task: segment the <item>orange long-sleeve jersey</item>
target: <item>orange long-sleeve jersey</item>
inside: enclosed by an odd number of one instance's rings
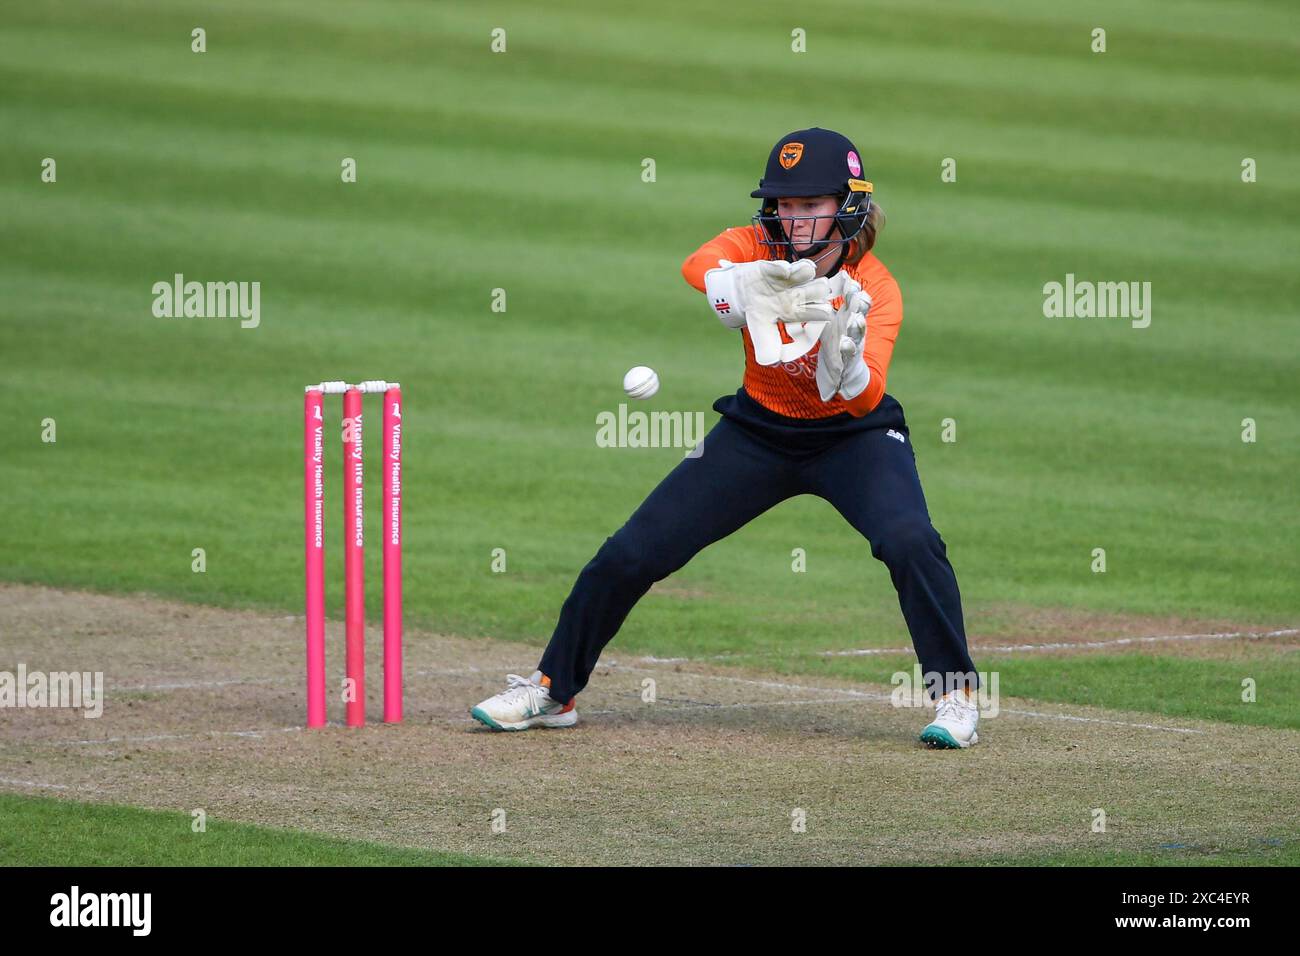
[[[872,304],[867,316],[867,334],[863,344],[864,359],[870,370],[870,383],[863,393],[849,402],[835,395],[829,403],[821,400],[816,381],[817,357],[821,343],[799,359],[770,366],[758,365],[748,330],[741,328],[745,353],[744,390],[750,397],[773,412],[792,418],[823,418],[846,412],[860,418],[878,406],[885,392],[887,370],[903,315],[901,294],[893,276],[870,251],[854,266],[841,267],[871,296]],[[731,227],[708,242],[686,259],[681,270],[687,282],[701,292],[705,291],[705,274],[723,258],[737,263],[772,258],[767,247],[760,243],[751,226]],[[783,340],[790,341],[783,331]]]

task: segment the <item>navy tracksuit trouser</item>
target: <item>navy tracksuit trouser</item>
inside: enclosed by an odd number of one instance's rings
[[[887,393],[875,410],[859,419],[847,414],[816,420],[794,419],[772,413],[742,390],[720,399],[713,406],[724,416],[703,439],[701,455],[683,459],[660,483],[622,527],[606,541],[579,574],[538,667],[551,681],[551,696],[564,702],[584,689],[604,647],[613,638],[638,600],[658,581],[678,570],[706,546],[727,536],[783,500],[806,493],[825,498],[869,541],[872,555],[888,567],[923,674],[964,675],[975,671],[967,649],[958,585],[943,542],[930,521],[901,405]]]

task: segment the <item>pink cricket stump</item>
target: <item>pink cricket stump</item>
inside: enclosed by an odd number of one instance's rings
[[[323,503],[323,462],[324,446],[322,394],[319,390],[306,391],[304,406],[304,493],[306,641],[307,673],[307,727],[321,727],[326,723],[325,674],[325,611],[323,545],[324,524]]]
[[[402,600],[401,551],[401,475],[402,429],[402,402],[400,388],[390,388],[384,394],[383,437],[384,471],[383,508],[384,522],[383,556],[384,644],[384,722],[399,723],[402,719]]]
[[[354,387],[344,393],[343,406],[344,493],[346,674],[354,693],[346,705],[346,722],[348,726],[363,726],[365,722],[365,682],[364,678],[365,624],[363,465],[362,392]]]

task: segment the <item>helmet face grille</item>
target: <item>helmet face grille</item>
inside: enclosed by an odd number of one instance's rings
[[[845,247],[864,229],[871,210],[871,193],[852,189],[844,195],[839,208],[832,216],[779,216],[777,199],[766,199],[751,220],[757,241],[777,258],[791,261],[803,257],[817,256],[830,245]],[[812,221],[814,236],[818,219],[833,219],[839,236],[814,242],[800,255],[796,251],[786,225],[806,220]]]

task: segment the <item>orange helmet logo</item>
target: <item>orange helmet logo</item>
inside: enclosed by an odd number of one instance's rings
[[[796,143],[792,142],[782,146],[779,156],[779,160],[783,168],[788,170],[797,165],[801,158],[803,153],[804,147],[802,143]]]

